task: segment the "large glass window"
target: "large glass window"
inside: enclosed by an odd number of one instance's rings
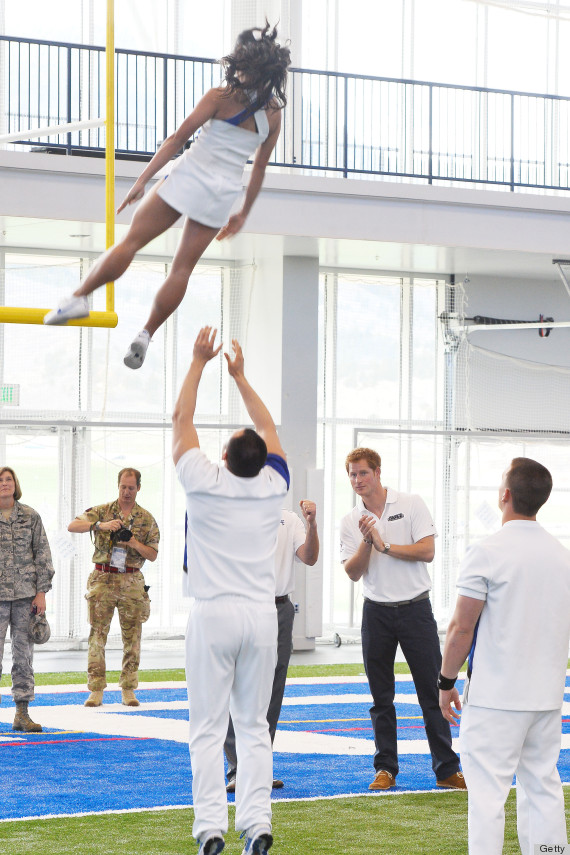
[[[0,324],[1,381],[5,389],[19,386],[19,396],[0,400],[3,418],[0,427],[0,462],[12,466],[20,478],[24,501],[40,513],[50,541],[56,572],[51,610],[53,640],[77,642],[88,634],[84,596],[87,577],[92,570],[93,545],[88,534],[71,536],[66,530],[70,521],[88,507],[113,501],[118,496],[117,475],[127,465],[141,470],[143,482],[138,502],[155,516],[162,533],[158,559],[143,568],[153,605],[145,636],[182,635],[189,605],[182,597],[182,564],[184,548],[184,496],[177,483],[171,456],[171,414],[182,378],[187,372],[197,331],[205,323],[227,332],[226,343],[235,334],[243,343],[248,311],[240,272],[205,263],[196,268],[189,285],[189,296],[155,336],[142,371],[129,371],[121,361],[130,340],[144,323],[156,291],[169,269],[167,264],[136,259],[117,285],[115,303],[120,322],[115,330]],[[2,281],[7,306],[47,306],[55,304],[62,294],[73,290],[91,262],[87,258],[6,254]],[[232,394],[221,356],[205,370],[198,397],[196,419],[201,425],[200,444],[211,459],[218,459],[231,425],[244,414]],[[120,631],[116,620],[111,628],[111,641],[117,641]],[[94,297],[96,308],[104,298],[100,291]]]
[[[443,387],[443,347],[437,320],[438,308],[443,305],[445,284],[434,280],[380,277],[360,277],[327,272],[321,276],[320,291],[321,321],[320,325],[321,381],[323,402],[321,433],[321,464],[325,471],[325,535],[324,540],[325,596],[324,609],[325,623],[356,625],[361,605],[360,584],[354,589],[338,561],[339,521],[354,506],[354,495],[347,478],[344,461],[347,453],[355,447],[366,446],[374,448],[381,454],[383,483],[404,491],[420,493],[436,517],[443,505],[442,488],[435,475],[442,462],[442,441],[434,439],[434,432],[441,429]],[[433,566],[434,577],[439,585],[441,561]]]
[[[320,463],[325,471],[324,594],[324,620],[328,625],[358,627],[362,602],[362,585],[350,582],[339,561],[339,522],[356,504],[345,468],[345,455],[355,447],[371,447],[381,455],[383,485],[422,496],[434,519],[437,532],[435,560],[428,566],[432,579],[432,600],[439,625],[444,627],[454,606],[457,570],[469,544],[500,527],[497,497],[502,474],[514,456],[528,456],[543,462],[554,474],[554,490],[540,517],[541,524],[565,543],[570,544],[569,500],[570,442],[567,432],[551,422],[553,412],[565,418],[566,408],[550,391],[540,413],[533,403],[531,415],[526,409],[518,425],[496,423],[496,395],[490,396],[491,386],[506,390],[524,381],[529,364],[503,356],[493,372],[479,364],[480,353],[463,346],[460,360],[453,340],[444,341],[439,318],[452,289],[442,281],[381,277],[357,278],[331,272],[320,276],[320,383],[323,405],[319,415]],[[570,370],[559,368],[556,373],[560,390],[570,388]],[[544,374],[536,382],[546,382],[553,369],[536,366]],[[475,386],[490,393],[479,405]]]
[[[171,52],[210,58],[221,57],[227,47],[224,43],[224,21],[228,16],[228,0],[211,0],[206,4],[191,3],[186,0],[115,0],[115,43],[118,48],[163,52]],[[4,14],[4,31],[10,35],[49,40],[104,45],[106,38],[106,0],[57,0],[57,13],[43,0],[27,0],[25,8],[16,0],[6,0]]]

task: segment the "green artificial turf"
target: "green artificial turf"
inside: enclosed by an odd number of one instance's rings
[[[341,664],[289,666],[288,677],[341,676],[364,676],[364,668],[362,664],[354,663],[352,664]],[[61,672],[35,673],[35,685],[65,685],[86,683],[86,672]],[[185,681],[185,673],[183,668],[166,670],[145,670],[139,671],[139,678],[141,682]],[[409,668],[406,663],[395,663],[394,670],[396,674],[409,674]],[[107,679],[109,683],[115,683],[119,681],[120,671],[107,671]],[[7,687],[11,686],[10,674],[5,674],[0,681],[0,687]],[[570,669],[570,659],[568,665]]]
[[[46,685],[57,685],[84,684],[87,691],[87,675],[85,671],[76,672],[34,672],[35,686]],[[138,672],[139,682],[185,681],[185,673],[183,668],[167,670],[163,669],[149,670],[142,670]],[[108,683],[117,683],[120,676],[120,671],[107,671],[106,678]],[[11,679],[9,674],[4,674],[0,683],[0,687],[11,687]]]
[[[289,666],[288,677],[340,676],[365,676],[363,664],[341,664]],[[87,677],[86,672],[57,672],[35,673],[35,685],[53,685],[86,684]],[[185,673],[183,668],[169,669],[143,670],[139,671],[139,681],[144,682],[185,681]],[[120,671],[107,671],[107,683],[117,683],[120,676]],[[395,663],[395,673],[400,674],[409,673],[409,667],[404,663]],[[0,687],[9,687],[11,683],[10,675],[5,673],[0,682]]]
[[[365,852],[386,855],[467,855],[467,799],[465,793],[453,792],[392,795],[386,794],[358,797],[274,803],[273,815],[275,844],[270,855],[303,855],[308,852],[318,855],[361,855]],[[198,850],[191,834],[192,812],[191,808],[67,818],[0,822],[0,852],[4,855],[35,855],[39,852],[51,855],[129,855],[191,855]],[[288,676],[343,676],[364,674],[360,664],[291,666]],[[504,855],[513,855],[520,852],[516,835],[515,798],[512,792],[507,801]],[[38,685],[85,683],[85,672],[35,674]],[[140,671],[140,681],[184,680],[184,669]],[[235,831],[229,830],[224,853],[240,855],[243,847]],[[396,673],[409,673],[406,664],[396,663]],[[108,672],[109,682],[117,682],[120,672]],[[230,830],[233,826],[234,807],[230,806]],[[9,676],[4,676],[2,685],[9,685]],[[570,792],[564,792],[569,805]]]
[[[456,792],[388,795],[274,804],[273,817],[274,846],[270,855],[361,855],[368,852],[389,855],[467,855],[466,794]],[[198,850],[191,836],[192,810],[183,809],[19,822],[0,823],[0,849],[4,855],[36,855],[40,852],[52,855],[129,855],[134,852],[143,855],[191,855]],[[516,836],[515,799],[512,792],[507,801],[504,855],[520,853]],[[239,855],[243,846],[233,828],[234,808],[230,807],[230,830],[227,835],[225,853]]]

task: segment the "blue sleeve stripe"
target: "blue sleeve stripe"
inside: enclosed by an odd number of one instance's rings
[[[479,626],[480,621],[480,617],[478,618],[474,631],[474,635],[473,638],[472,643],[468,657],[468,661],[467,676],[469,680],[472,674],[474,657],[476,645]]]
[[[268,453],[265,465],[272,468],[282,476],[286,483],[288,490],[290,486],[290,476],[288,466],[286,460],[278,454]]]
[[[188,573],[187,547],[188,527],[188,516],[186,511],[185,518],[185,531],[184,544],[183,567],[183,572]]]

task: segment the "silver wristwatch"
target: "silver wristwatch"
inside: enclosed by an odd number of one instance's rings
[[[391,548],[391,544],[390,544],[386,542],[384,544],[384,548],[382,551],[383,553],[387,553],[389,552]]]

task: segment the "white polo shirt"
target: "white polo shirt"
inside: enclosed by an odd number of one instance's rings
[[[473,649],[471,679],[464,698],[469,704],[497,709],[534,711],[553,710],[561,707],[564,695],[570,633],[570,552],[535,521],[513,520],[504,524],[501,530],[473,545],[466,554],[460,568],[457,585],[459,595],[486,601],[480,617]]]
[[[275,596],[284,596],[290,594],[295,589],[295,563],[301,563],[296,554],[298,548],[305,543],[306,535],[305,526],[297,514],[283,509],[278,530],[277,548],[275,558],[276,583]]]
[[[239,596],[259,602],[275,602],[275,554],[282,503],[288,488],[288,470],[284,459],[271,454],[280,466],[277,470],[269,463],[253,478],[239,477],[233,474],[224,466],[210,462],[200,448],[192,448],[181,457],[176,467],[178,477],[185,491],[188,519],[188,594],[198,599],[211,599],[221,596]]]
[[[404,561],[379,552],[372,546],[368,568],[362,577],[364,597],[379,602],[397,602],[411,599],[431,589],[431,582],[426,563],[421,561]],[[413,544],[429,535],[437,536],[433,520],[423,500],[418,495],[400,493],[388,487],[386,503],[382,516],[376,519],[375,526],[384,542],[405,545]],[[362,540],[358,522],[362,515],[376,516],[366,509],[361,498],[357,496],[357,503],[354,509],[342,519],[340,528],[341,546],[341,559],[343,563],[355,554]]]

